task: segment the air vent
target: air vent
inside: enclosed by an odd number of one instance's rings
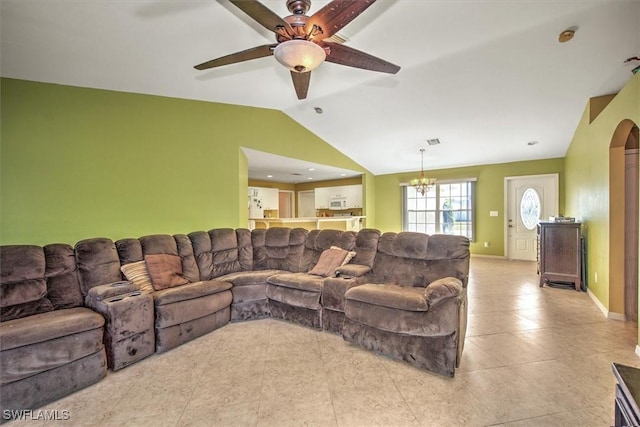
[[[435,139],[427,139],[426,142],[429,146],[439,145],[440,144],[440,140],[437,138],[433,138]]]

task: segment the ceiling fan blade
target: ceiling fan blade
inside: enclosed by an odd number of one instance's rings
[[[203,70],[241,62],[259,58],[269,56],[273,54],[273,49],[278,44],[270,44],[256,47],[238,52],[215,59],[203,63],[193,67],[199,70]]]
[[[257,0],[230,0],[230,2],[240,9],[257,22],[267,29],[275,33],[291,38],[294,32],[290,24],[285,21],[271,10]]]
[[[333,0],[309,18],[305,26],[305,30],[307,34],[313,34],[314,41],[319,41],[332,36],[349,23],[377,0]],[[322,29],[322,33],[314,33],[314,25]]]
[[[330,51],[325,61],[343,65],[368,70],[381,72],[395,74],[399,71],[401,67],[376,57],[341,44],[330,42],[322,42],[321,45],[329,47]]]
[[[309,86],[311,72],[300,73],[292,71],[291,70],[291,74],[294,86],[298,99],[301,100],[306,98]]]

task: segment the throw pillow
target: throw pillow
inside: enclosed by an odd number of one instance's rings
[[[132,282],[141,292],[150,293],[154,291],[149,273],[147,267],[145,260],[141,261],[122,265],[120,269],[128,281]]]
[[[349,263],[357,254],[356,252],[352,251],[348,251],[346,256],[341,266],[343,266]],[[331,249],[342,249],[342,248],[335,246],[331,246]]]
[[[309,274],[327,277],[334,274],[336,269],[342,265],[349,251],[340,248],[331,248],[322,252],[321,256],[315,266],[308,272]]]
[[[189,283],[187,279],[182,276],[183,271],[181,259],[178,255],[158,254],[153,255],[146,255],[145,259],[153,287],[156,290],[160,290],[183,285]]]

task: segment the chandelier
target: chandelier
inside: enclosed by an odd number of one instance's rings
[[[411,186],[415,187],[416,191],[423,196],[434,186],[436,180],[434,179],[426,178],[424,172],[423,162],[424,158],[424,154],[425,148],[420,149],[421,155],[421,170],[419,178],[412,179],[410,182]]]

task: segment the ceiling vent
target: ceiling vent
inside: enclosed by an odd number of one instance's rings
[[[429,146],[439,145],[440,144],[440,140],[437,138],[433,138],[435,139],[427,139],[426,142]]]

